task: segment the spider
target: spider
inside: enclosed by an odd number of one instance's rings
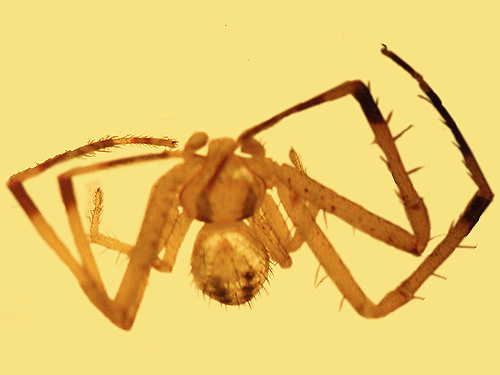
[[[171,272],[178,251],[191,222],[196,219],[204,223],[195,240],[191,261],[194,282],[204,294],[227,305],[237,305],[251,301],[268,278],[271,261],[284,268],[291,267],[290,253],[306,243],[344,297],[360,315],[370,318],[383,317],[415,298],[414,293],[455,250],[472,229],[493,198],[493,193],[463,136],[439,98],[419,73],[384,45],[381,52],[410,74],[442,117],[446,126],[451,130],[471,177],[478,188],[462,214],[435,248],[409,277],[376,304],[366,296],[316,222],[316,215],[321,210],[333,214],[376,239],[413,255],[421,255],[430,239],[430,223],[426,207],[413,186],[403,164],[388,126],[389,118],[384,119],[367,86],[359,80],[348,81],[308,100],[298,104],[243,132],[237,139],[221,138],[208,141],[208,135],[200,132],[193,134],[182,150],[176,149],[177,141],[171,138],[135,137],[107,137],[63,153],[11,176],[7,185],[41,236],[70,270],[91,302],[115,325],[125,330],[132,328],[152,268],[165,272]],[[358,101],[375,136],[375,141],[384,153],[387,166],[398,188],[398,193],[412,229],[411,233],[358,205],[309,177],[292,148],[290,155],[293,166],[278,163],[266,157],[264,147],[255,140],[255,135],[273,126],[287,116],[351,94]],[[85,232],[78,209],[72,180],[74,176],[126,165],[176,157],[183,160],[156,181],[151,190],[143,220],[135,245],[128,245],[99,233],[99,222],[102,209],[102,193],[99,187],[93,194],[94,207],[91,212],[90,233]],[[64,161],[129,144],[153,145],[166,148],[161,152],[123,158],[70,169],[58,176],[59,187],[80,260],[76,259],[43,216],[24,188],[23,182]],[[90,247],[93,242],[128,255],[129,261],[116,295],[113,299],[107,293]],[[277,204],[267,190],[276,189],[280,201],[296,229],[292,235]],[[206,157],[196,152],[208,144]]]

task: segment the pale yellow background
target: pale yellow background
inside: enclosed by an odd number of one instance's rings
[[[398,144],[408,169],[425,165],[412,179],[429,207],[434,235],[444,234],[475,192],[449,134],[427,102],[417,99],[418,89],[408,76],[378,52],[383,42],[414,65],[438,91],[468,140],[493,189],[499,192],[498,39],[498,7],[494,1],[476,1],[472,4],[453,1],[400,1],[260,2],[186,2],[181,5],[163,5],[157,2],[81,2],[29,1],[0,7],[2,41],[0,64],[2,146],[1,179],[54,155],[106,135],[144,134],[174,136],[184,143],[192,132],[203,129],[212,137],[238,135],[243,129],[350,78],[369,80],[385,114],[395,109],[391,125],[394,135],[410,124],[416,125]],[[498,373],[500,255],[498,235],[499,210],[495,201],[463,244],[477,246],[477,250],[459,249],[438,272],[449,279],[430,279],[418,293],[427,299],[414,301],[384,319],[372,321],[360,317],[346,304],[338,314],[341,296],[328,280],[315,289],[314,280],[317,263],[306,246],[293,256],[294,266],[286,271],[278,270],[253,308],[222,308],[203,299],[190,283],[189,258],[196,228],[188,234],[173,275],[154,273],[132,332],[119,331],[92,306],[68,271],[37,234],[12,196],[3,188],[1,213],[2,243],[0,255],[0,372],[7,374],[82,374],[287,373],[482,374]],[[392,184],[358,106],[349,98],[288,120],[260,136],[272,157],[284,162],[290,145],[298,149],[311,176],[380,214],[408,228]],[[328,233],[356,278],[376,301],[417,267],[419,260],[373,241],[328,217]],[[134,240],[152,181],[173,164],[161,163],[78,180],[80,204],[84,213],[88,189],[102,183],[106,199],[105,231],[130,242]],[[29,184],[29,188],[63,238],[71,244],[54,177],[69,165]],[[126,264],[109,252],[98,256],[105,277],[114,283]]]

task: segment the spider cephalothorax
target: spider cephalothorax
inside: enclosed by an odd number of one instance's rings
[[[211,140],[206,158],[198,155],[194,158],[186,158],[186,168],[200,168],[200,172],[185,186],[180,195],[180,203],[190,217],[208,223],[229,223],[241,220],[251,216],[257,211],[261,204],[266,191],[266,187],[262,179],[249,169],[245,158],[234,154],[238,144],[232,139],[226,138]],[[189,142],[203,147],[208,137],[203,133],[196,133]]]
[[[199,169],[199,171],[180,193],[180,202],[187,215],[205,223],[196,238],[191,259],[191,270],[196,285],[206,295],[227,305],[236,305],[248,302],[256,295],[268,277],[269,269],[269,255],[264,245],[243,220],[253,215],[260,208],[266,192],[266,187],[262,178],[249,168],[246,157],[238,156],[234,152],[239,145],[233,139],[221,138],[212,140],[209,145],[207,156],[194,155],[185,159],[185,167],[189,169]],[[206,144],[208,137],[203,133],[196,133],[188,143],[201,148]]]
[[[211,141],[206,157],[195,152],[208,143],[208,136],[203,133],[195,133],[181,150],[176,150],[177,141],[169,138],[137,137],[108,137],[56,156],[42,163],[11,176],[7,184],[39,233],[71,271],[92,303],[117,326],[124,329],[131,328],[147,285],[151,269],[169,273],[192,220],[205,222],[195,241],[191,264],[195,284],[208,296],[225,304],[233,305],[248,302],[254,297],[267,279],[271,260],[283,268],[291,267],[290,253],[296,250],[305,242],[344,297],[359,314],[366,317],[383,317],[414,298],[414,293],[452,253],[477,222],[493,198],[493,193],[460,131],[439,98],[419,74],[404,61],[384,46],[382,53],[394,61],[412,76],[442,117],[453,135],[472,178],[478,189],[461,215],[429,255],[411,275],[376,304],[364,294],[317,223],[316,216],[319,210],[335,215],[361,231],[395,248],[414,255],[422,254],[430,238],[430,223],[426,207],[414,187],[404,166],[392,135],[367,86],[358,80],[346,82],[280,113],[268,120],[243,132],[236,140],[222,138]],[[266,157],[263,147],[254,140],[254,136],[290,115],[348,95],[353,96],[359,103],[381,149],[412,228],[410,232],[369,211],[308,177],[295,152],[291,151],[290,158],[294,166],[281,165]],[[72,177],[100,170],[136,163],[176,157],[182,161],[160,178],[152,188],[142,224],[135,245],[129,245],[99,233],[99,224],[102,207],[102,193],[100,187],[95,191],[88,232],[84,228],[75,198]],[[61,162],[127,144],[140,144],[166,147],[166,152],[135,156],[74,168],[58,176],[60,191],[80,259],[76,259],[41,213],[23,186],[24,181]],[[91,242],[128,255],[130,259],[116,296],[112,298],[107,294],[91,248]],[[296,230],[292,235],[269,189],[275,189],[282,205]],[[239,148],[246,156],[234,154]]]

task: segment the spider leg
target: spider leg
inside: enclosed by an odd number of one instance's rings
[[[7,182],[7,185],[40,235],[70,269],[73,274],[79,279],[84,276],[81,271],[80,266],[74,259],[69,250],[59,238],[50,224],[44,218],[40,211],[27,192],[23,185],[24,181],[34,177],[54,166],[61,163],[75,158],[88,156],[100,152],[125,145],[138,144],[164,147],[168,149],[177,147],[177,140],[166,137],[164,138],[142,137],[126,136],[128,137],[108,137],[95,141],[89,143],[73,150],[70,150],[51,158],[31,168],[19,172],[11,176]]]
[[[98,309],[115,324],[124,329],[130,329],[144,291],[151,263],[146,266],[144,260],[148,253],[144,248],[151,253],[152,242],[144,246],[144,235],[140,236],[141,240],[131,253],[131,260],[116,298],[112,300],[108,297],[93,256],[90,250],[89,237],[84,233],[73,190],[72,176],[117,166],[172,157],[181,157],[183,153],[176,151],[130,157],[73,169],[59,176],[59,185],[73,235],[82,263],[78,262],[73,256],[66,245],[62,242],[52,227],[45,219],[23,186],[24,180],[35,176],[60,162],[121,144],[141,143],[134,137],[119,139],[107,138],[64,153],[36,166],[13,175],[8,182],[8,186],[41,236],[68,267],[80,284],[87,296]],[[142,233],[153,227],[151,233],[157,234],[159,225],[162,230],[165,225],[172,222],[172,215],[178,217],[178,191],[181,187],[175,184],[185,182],[183,176],[191,176],[188,170],[179,165],[164,176],[152,191],[146,215],[153,213],[153,220],[158,219],[152,226],[151,219],[144,220]],[[172,238],[177,243],[183,239],[177,232]],[[166,231],[164,236],[158,235],[157,243],[168,237]],[[176,251],[167,253],[172,261],[175,257]],[[153,263],[160,249],[154,248]],[[151,138],[143,138],[145,144],[152,144]],[[137,283],[131,275],[139,276]],[[166,176],[171,181],[165,182]],[[158,143],[165,142],[162,138]],[[197,170],[192,168],[189,171]]]
[[[333,214],[358,229],[377,239],[397,248],[415,255],[421,254],[417,251],[415,236],[402,228],[379,216],[367,210],[358,204],[353,202],[330,189],[322,185],[305,174],[299,172],[294,168],[285,164],[281,166],[267,158],[266,163],[269,169],[273,171],[276,179],[288,189],[292,191],[303,200],[310,203],[314,207],[321,209]]]
[[[101,169],[132,163],[141,160],[148,160],[162,155],[151,155],[136,156],[72,169],[62,174],[58,177],[62,198],[66,209],[71,230],[73,234],[76,246],[82,260],[82,267],[87,275],[78,281],[89,298],[114,324],[124,329],[130,329],[132,325],[147,285],[151,267],[165,243],[168,232],[165,228],[174,226],[178,217],[179,193],[183,185],[192,178],[199,168],[186,168],[184,164],[176,166],[159,179],[152,189],[136,244],[129,254],[130,258],[127,268],[114,300],[109,299],[104,287],[93,255],[90,250],[90,240],[84,232],[75,197],[72,178],[77,175],[88,173]],[[174,259],[183,236],[178,234],[173,234],[173,251],[169,252],[169,259]],[[166,152],[164,157],[169,156]]]
[[[316,183],[312,184],[297,179],[291,184],[287,176],[298,175],[291,167],[284,166],[280,167],[275,164],[275,173],[283,182],[276,182],[281,201],[299,231],[332,280],[358,313],[366,317],[382,317],[390,313],[414,298],[414,294],[418,289],[455,250],[476,224],[484,211],[493,199],[493,194],[476,160],[456,124],[442,104],[440,99],[420,75],[395,54],[387,50],[384,45],[383,53],[402,67],[415,78],[434,106],[443,117],[446,125],[450,128],[465,160],[465,164],[478,188],[466,207],[464,212],[442,240],[413,273],[396,288],[385,295],[378,304],[374,304],[364,293],[355,281],[349,271],[340,258],[303,203],[301,199],[307,199],[303,192],[299,190],[305,187],[317,189],[317,193],[327,189]],[[295,190],[298,182],[305,184]],[[365,114],[368,110],[364,108]]]
[[[470,148],[464,138],[455,122],[449,113],[443,105],[441,100],[423,78],[422,75],[417,72],[397,55],[391,51],[390,52],[384,44],[381,52],[400,66],[412,76],[418,83],[423,92],[427,95],[431,103],[442,117],[446,126],[450,129],[464,158],[464,162],[471,175],[471,177],[479,189],[477,193],[468,205],[476,208],[470,209],[469,220],[475,224],[479,218],[481,214],[492,200],[494,195]]]
[[[289,151],[289,158],[296,169],[303,174],[307,176],[307,172],[298,153],[292,147]],[[289,246],[289,252],[295,251],[303,244],[304,240],[297,230],[294,234],[291,244]],[[318,212],[319,214],[320,209],[313,205],[306,202],[306,205],[311,213],[312,217],[316,219]]]
[[[138,237],[127,268],[115,299],[117,305],[121,314],[119,325],[126,329],[130,329],[134,320],[147,284],[151,265],[164,244],[165,232],[165,227],[174,226],[178,216],[179,194],[183,186],[194,177],[200,168],[187,168],[183,165],[179,165],[170,170],[167,174],[160,178],[152,190]],[[176,247],[181,242],[184,235],[173,233],[170,237]]]
[[[92,199],[93,207],[90,211],[89,239],[91,243],[94,243],[109,249],[117,251],[129,256],[133,248],[133,246],[122,242],[115,238],[107,236],[99,232],[101,220],[101,216],[103,211],[103,195],[102,190],[99,186],[92,194]]]
[[[355,309],[360,314],[367,317],[374,317],[375,311],[375,305],[364,293],[354,279],[349,270],[342,261],[340,257],[316,222],[310,211],[294,192],[288,189],[283,184],[277,183],[278,192],[280,199],[298,231],[307,243],[320,263],[339,290]]]
[[[168,150],[172,150],[176,148],[178,144],[177,140],[167,137],[160,138],[152,137],[125,136],[127,137],[106,137],[96,141],[92,141],[82,146],[75,149],[66,151],[30,168],[19,172],[10,177],[7,183],[8,187],[14,192],[16,185],[22,184],[23,181],[34,177],[58,164],[75,158],[91,156],[98,152],[108,152],[110,149],[117,148],[127,145],[147,145],[155,147],[163,147]]]
[[[451,130],[472,179],[479,189],[471,199],[463,212],[444,238],[414,272],[393,291],[389,292],[379,303],[379,309],[387,313],[392,311],[406,302],[427,278],[431,276],[442,263],[451,255],[461,242],[470,232],[493,199],[494,195],[471,150],[453,119],[442,103],[440,99],[419,73],[418,73],[397,55],[387,49],[385,45],[381,52],[394,61],[413,77],[430,100],[432,104],[443,118],[446,126]]]
[[[347,218],[360,217],[370,218],[365,225],[361,224],[358,228],[370,235],[398,248],[416,255],[420,255],[426,247],[430,237],[430,223],[427,211],[422,199],[417,193],[404,166],[386,121],[380,112],[367,86],[359,80],[346,82],[304,102],[286,110],[266,121],[243,132],[238,139],[243,145],[258,133],[274,125],[282,119],[290,115],[329,101],[335,100],[351,94],[359,103],[375,136],[375,141],[380,147],[384,153],[387,166],[399,190],[398,194],[401,200],[413,231],[413,235],[399,227],[369,212],[360,206],[349,201],[335,193],[328,192],[328,202],[325,201],[325,191],[318,195],[320,189],[327,189],[315,183],[316,188],[314,193],[308,190],[306,186],[311,179],[304,175],[292,182],[293,176],[299,176],[293,168],[285,166],[274,172],[286,179],[291,187],[307,201],[311,202],[317,207],[338,216],[345,214],[342,218],[348,222],[353,223]],[[345,209],[339,209],[339,204],[347,208],[354,210],[351,214]],[[318,201],[318,197],[323,197],[322,201]]]
[[[266,194],[262,204],[260,210],[247,219],[252,230],[262,242],[270,254],[271,258],[283,268],[289,268],[292,264],[292,260],[289,254],[290,250],[289,246],[292,240],[290,232],[280,211],[274,200],[270,194]]]
[[[11,176],[7,182],[7,185],[25,212],[39,234],[56,253],[59,258],[65,263],[78,280],[83,279],[86,275],[81,268],[80,264],[75,260],[66,246],[60,239],[52,227],[45,219],[40,211],[27,192],[23,184],[25,180],[32,178],[38,175],[57,164],[76,158],[91,155],[96,152],[109,150],[111,148],[118,147],[129,144],[143,144],[171,148],[177,146],[177,141],[169,138],[135,137],[130,136],[121,138],[111,137],[104,138],[97,141],[91,142],[74,150],[70,150],[51,158],[31,168],[19,172]]]
[[[182,211],[175,219],[174,224],[165,226],[162,236],[162,248],[166,248],[162,259],[156,257],[151,266],[161,272],[171,272],[176,259],[179,248],[192,220]],[[115,238],[107,236],[99,232],[100,219],[103,209],[103,196],[101,188],[97,188],[94,192],[92,201],[94,206],[90,213],[90,221],[89,234],[90,242],[100,245],[108,249],[114,250],[129,256],[134,248],[134,246],[122,242]]]
[[[293,264],[289,253],[296,251],[305,242],[297,231],[292,237],[289,229],[278,206],[270,194],[266,194],[260,210],[253,215],[248,220],[249,224],[253,231],[258,236],[270,253],[272,259],[276,262],[283,268],[288,268]],[[288,156],[298,171],[305,174],[306,170],[303,166],[300,157],[292,147]],[[313,217],[316,217],[320,210],[310,204],[308,207]]]

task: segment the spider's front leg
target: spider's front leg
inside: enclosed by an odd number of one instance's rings
[[[54,166],[70,160],[95,154],[96,152],[105,151],[125,145],[137,144],[142,145],[151,145],[157,147],[164,147],[168,150],[175,148],[178,144],[177,140],[167,137],[160,138],[150,137],[140,137],[129,136],[125,137],[106,137],[99,140],[90,142],[87,144],[77,148],[57,155],[35,166],[19,172],[11,176],[7,182],[7,185],[18,202],[39,234],[54,251],[58,257],[62,260],[78,280],[82,280],[88,276],[66,246],[61,240],[53,228],[47,221],[27,192],[23,184],[27,180],[35,177],[46,171]],[[115,165],[167,158],[174,155],[163,152],[162,153],[139,156],[132,158],[127,158],[115,161]],[[101,166],[101,170],[107,166]]]

